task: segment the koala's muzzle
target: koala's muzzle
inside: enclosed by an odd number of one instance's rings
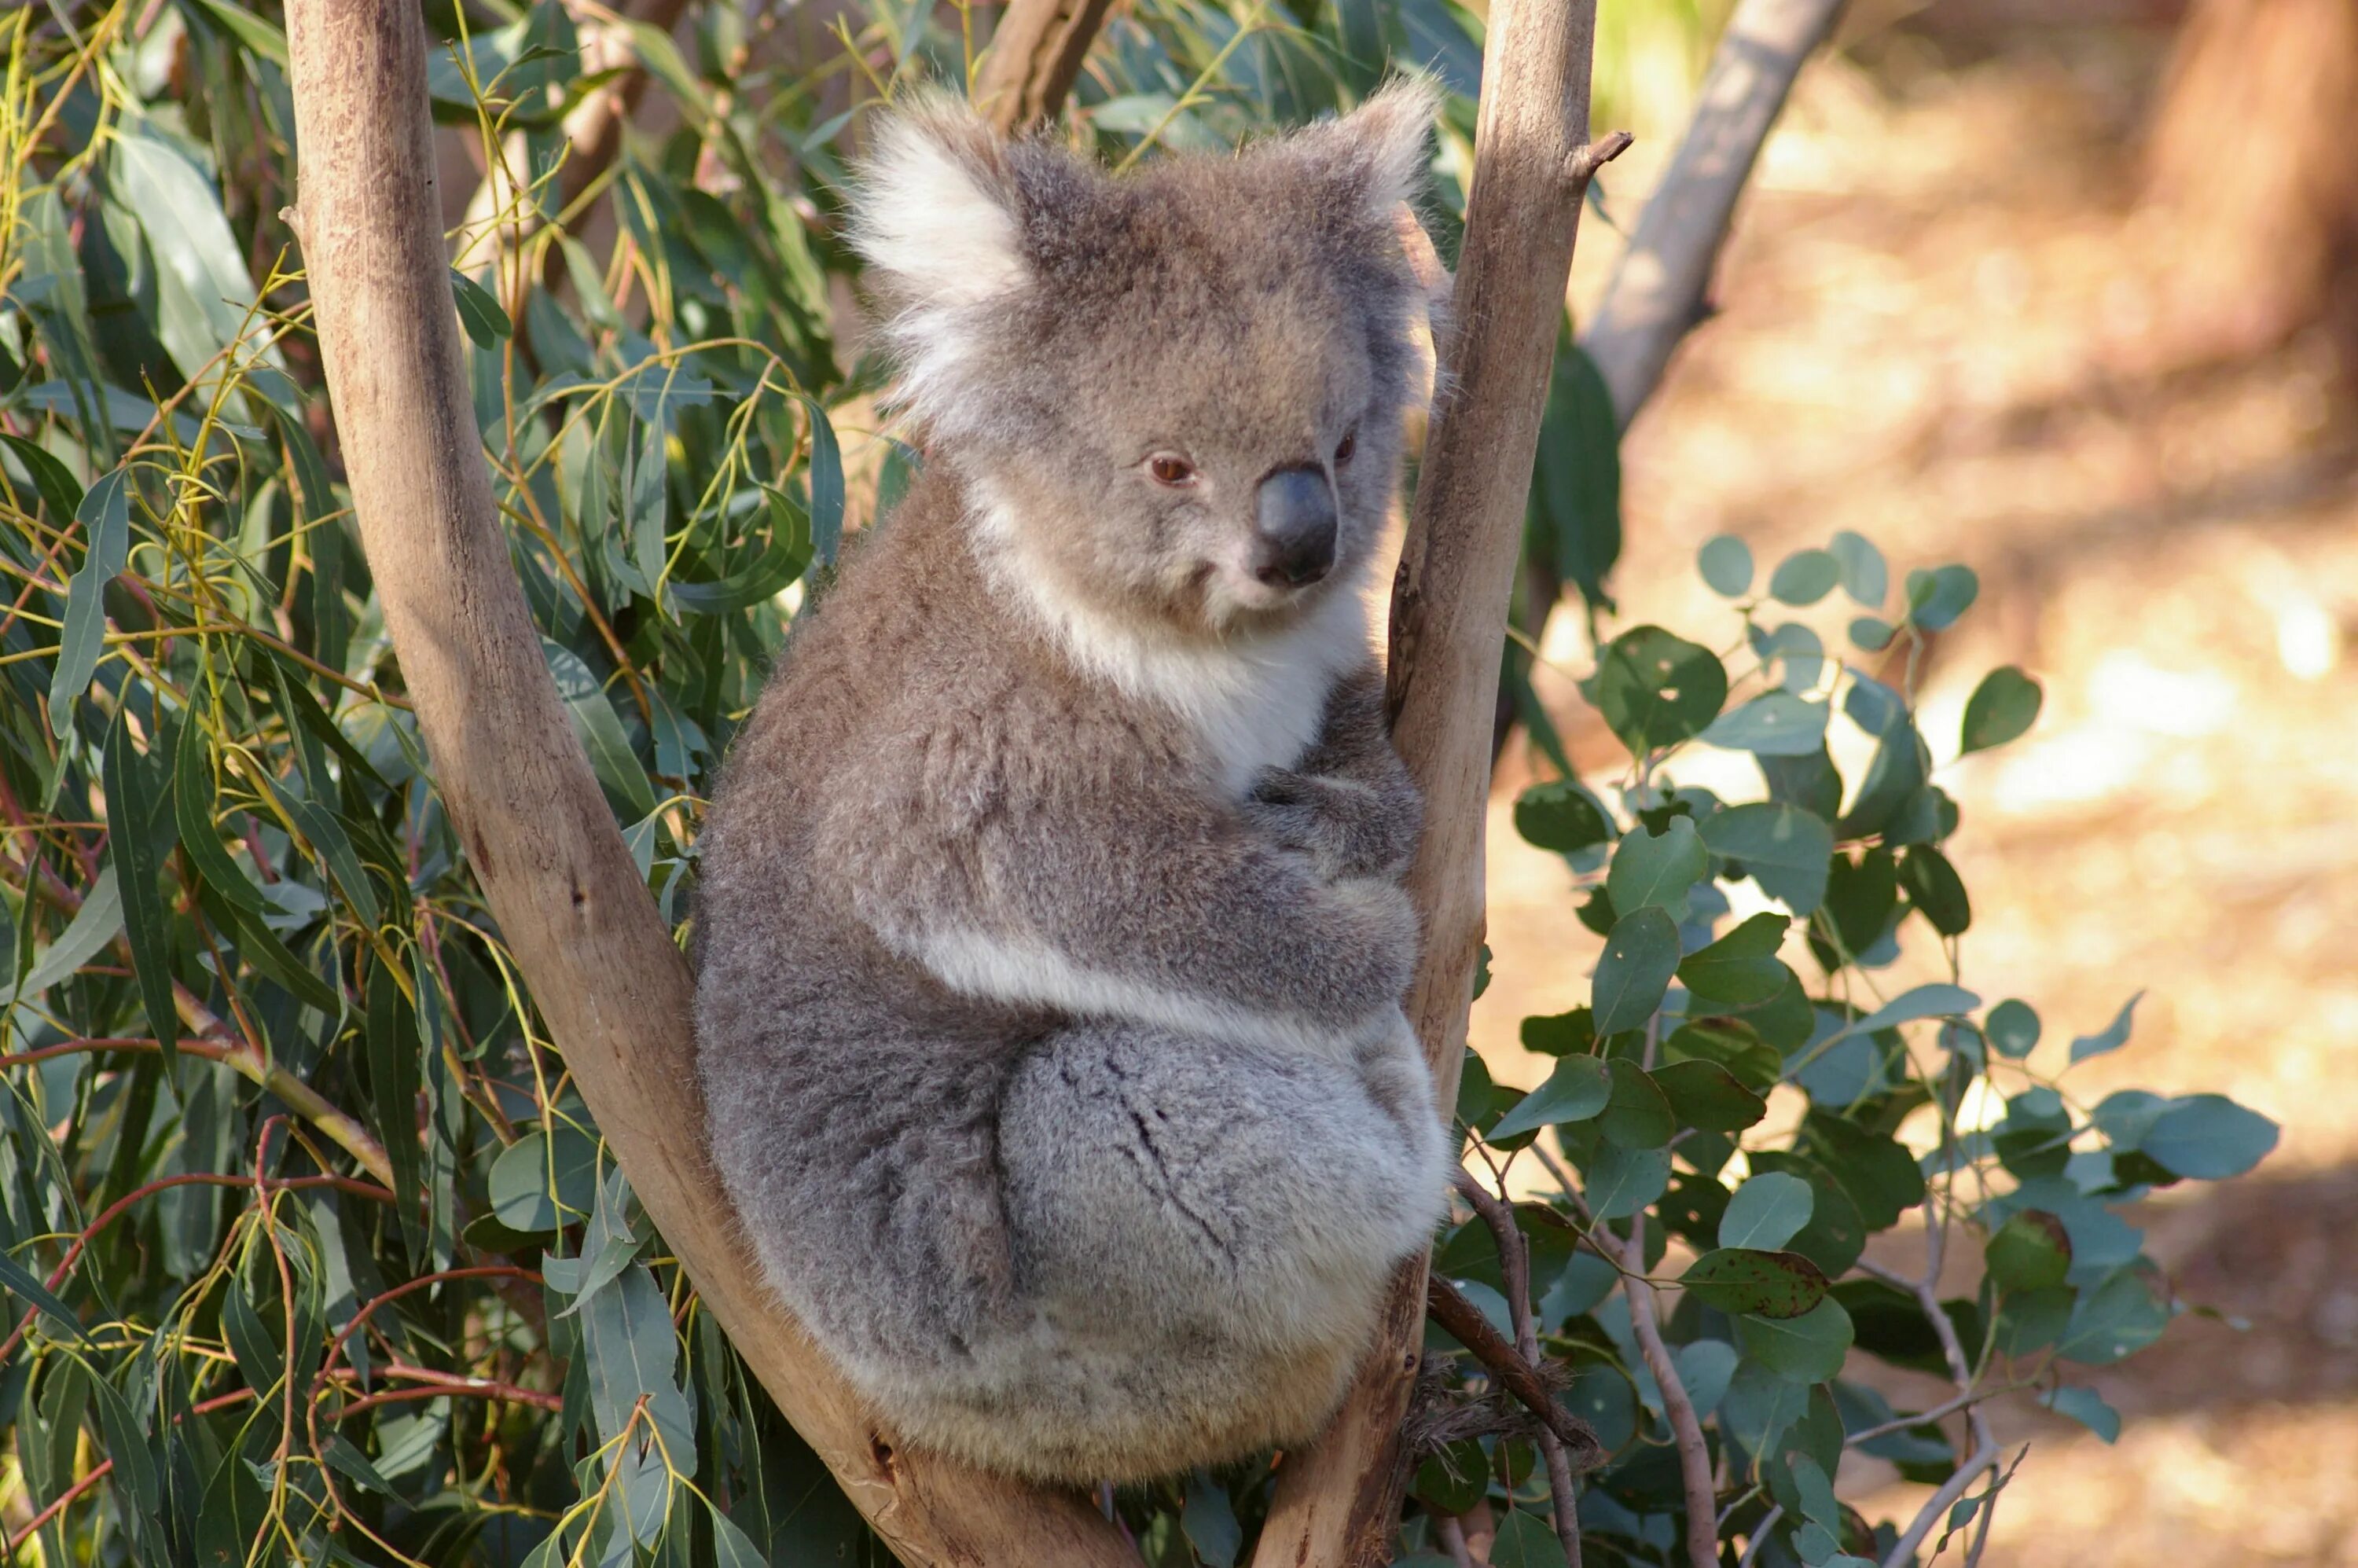
[[[1262,480],[1258,488],[1256,533],[1251,565],[1256,579],[1272,588],[1301,588],[1320,580],[1334,566],[1337,535],[1337,514],[1334,492],[1325,472],[1307,465],[1276,470]]]

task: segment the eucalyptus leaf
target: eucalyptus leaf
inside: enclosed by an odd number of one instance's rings
[[[1591,988],[1597,1032],[1607,1034],[1643,1026],[1660,1006],[1681,958],[1677,927],[1671,915],[1658,908],[1644,908],[1621,917],[1616,924],[1597,964]]]
[[[2002,745],[2027,732],[2037,719],[2044,695],[2038,682],[2010,665],[1993,671],[1984,678],[1970,697],[1963,716],[1961,755]]]
[[[1751,1176],[1732,1196],[1719,1226],[1718,1238],[1720,1248],[1773,1252],[1784,1247],[1808,1222],[1813,1207],[1812,1193],[1807,1182],[1785,1173],[1769,1172]]]
[[[1722,534],[1706,542],[1699,552],[1698,566],[1704,581],[1714,592],[1730,599],[1740,597],[1749,589],[1755,571],[1751,551],[1742,539]]]
[[[1815,754],[1823,745],[1830,709],[1825,702],[1807,700],[1784,691],[1769,692],[1722,715],[1704,730],[1700,739],[1717,747],[1769,755],[1798,756]]]
[[[1612,1095],[1612,1080],[1605,1062],[1594,1056],[1574,1055],[1563,1057],[1545,1082],[1525,1097],[1485,1134],[1493,1142],[1545,1126],[1588,1119],[1603,1110]]]
[[[1699,831],[1711,852],[1737,862],[1768,894],[1780,900],[1796,916],[1812,914],[1823,899],[1833,849],[1833,832],[1823,821],[1797,807],[1775,802],[1732,806],[1705,819]]]

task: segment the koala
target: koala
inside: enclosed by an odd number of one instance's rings
[[[848,548],[835,586],[798,623],[727,762],[702,845],[697,1053],[714,1161],[771,1285],[901,1439],[998,1472],[1053,1483],[1137,1480],[1308,1438],[1332,1412],[1371,1336],[1390,1277],[1441,1217],[1450,1153],[1426,1069],[1401,1007],[1419,935],[1399,880],[1415,844],[1421,803],[1387,738],[1368,600],[1400,469],[1403,414],[1422,392],[1423,299],[1391,220],[1416,187],[1434,98],[1412,80],[1345,116],[1222,157],[1174,156],[1118,178],[1045,141],[1003,142],[957,103],[931,99],[876,124],[853,217],[925,464],[895,512]]]

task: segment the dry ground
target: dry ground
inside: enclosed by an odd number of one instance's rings
[[[2358,1032],[2358,421],[2327,342],[2299,343],[2262,362],[2156,373],[2180,327],[2166,303],[2174,222],[2133,209],[2135,138],[2166,40],[2154,33],[2018,31],[1965,60],[1920,40],[1879,43],[1874,63],[1816,66],[1768,154],[1718,287],[1723,313],[1693,340],[1628,444],[1623,620],[1722,631],[1691,564],[1702,541],[1732,531],[1764,562],[1850,527],[1882,544],[1897,569],[1961,558],[1983,574],[1984,599],[1943,648],[1927,687],[1934,730],[1953,735],[1965,694],[1992,664],[2019,662],[2045,682],[2047,709],[2025,741],[1944,772],[1964,811],[1954,855],[1975,897],[1967,983],[2035,1002],[2053,1041],[2100,1027],[2131,991],[2148,989],[2130,1050],[2076,1070],[2093,1098],[2115,1085],[2226,1089],[2285,1124],[2283,1145],[2255,1178],[2153,1205],[2154,1249],[2187,1296],[2250,1320],[2248,1332],[2190,1317],[2149,1354],[2093,1379],[2130,1422],[2115,1449],[2029,1408],[2002,1410],[1999,1432],[2035,1445],[1997,1515],[1992,1564],[2358,1564],[2358,1067],[2347,1047]],[[1542,1069],[1514,1043],[1518,1020],[1581,1001],[1597,942],[1574,921],[1562,864],[1518,844],[1494,807],[1489,860],[1496,984],[1475,1011],[1474,1039],[1502,1080],[1531,1084]],[[1574,288],[1593,298],[1618,242],[1592,222]],[[1868,1512],[1910,1510],[1921,1491],[1862,1470]],[[1617,207],[1633,212],[1651,170],[1636,154],[1613,185]],[[1574,671],[1590,662],[1576,627],[1560,626],[1550,651]],[[1560,681],[1551,700],[1576,730],[1578,701]]]

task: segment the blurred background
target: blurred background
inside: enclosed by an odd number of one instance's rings
[[[1928,712],[1958,711],[1981,670],[2011,661],[2043,680],[2047,707],[2024,741],[1942,772],[1964,815],[1951,850],[1976,901],[1963,962],[1985,991],[2033,997],[2060,1032],[2096,1030],[2139,988],[2136,1050],[2084,1067],[2098,1093],[2136,1076],[2161,1092],[2221,1087],[2284,1124],[2283,1144],[2256,1174],[2180,1202],[2161,1194],[2142,1218],[2181,1293],[2246,1326],[2189,1315],[2149,1352],[2093,1379],[2128,1419],[2117,1447],[2021,1400],[1993,1419],[2032,1451],[1996,1516],[1988,1561],[2012,1565],[2358,1563],[2358,677],[2350,647],[2358,605],[2358,8],[2340,0],[1942,0],[1929,5],[1857,5],[1801,80],[1746,196],[1711,297],[1718,313],[1689,339],[1623,446],[1623,555],[1608,584],[1628,624],[1714,625],[1693,558],[1706,538],[1731,532],[1764,560],[1856,528],[1904,567],[1962,559],[1982,574],[1982,606],[1940,645],[1925,686]],[[1563,861],[1520,840],[1505,816],[1527,752],[1519,737],[1505,752],[1488,842],[1494,986],[1475,1007],[1473,1041],[1502,1083],[1536,1085],[1551,1065],[1516,1044],[1519,1020],[1579,1003],[1600,939],[1575,920]],[[1673,10],[1606,2],[1597,124],[1639,133],[1605,179],[1616,220],[1639,211],[1682,125],[1693,68]],[[1611,766],[1616,748],[1564,676],[1542,665],[1534,683],[1579,766]],[[1591,214],[1575,257],[1574,315],[1597,297],[1625,242]],[[1580,617],[1559,610],[1542,652],[1563,670],[1592,667]],[[1870,1516],[1922,1494],[1896,1482],[1860,1499]],[[1877,1462],[1852,1454],[1843,1482],[1874,1487]]]

